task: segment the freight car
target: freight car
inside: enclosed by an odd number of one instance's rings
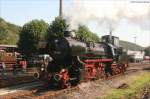
[[[17,68],[21,68],[20,64],[20,60],[22,60],[22,55],[21,57],[20,53],[14,52],[8,52],[4,50],[0,50],[0,71],[3,69],[5,69],[5,71],[12,71],[15,65]]]
[[[3,51],[5,50],[0,50],[0,64],[2,69],[2,64],[5,64],[6,66],[6,68],[12,68],[13,64],[17,63],[16,62],[15,58],[13,54],[14,53]]]
[[[93,80],[96,79],[103,78],[124,72],[127,65],[126,63],[121,61],[122,59],[122,51],[120,47],[119,46],[119,38],[114,36],[111,36],[107,35],[102,37],[102,42],[96,43],[95,43],[91,41],[87,42],[81,41],[71,36],[71,32],[66,31],[64,34],[64,37],[60,38],[61,37],[51,37],[48,42],[44,48],[44,54],[48,54],[52,57],[52,61],[48,61],[48,65],[45,65],[41,66],[41,70],[33,75],[35,76],[33,77],[38,78],[44,80],[49,84],[47,85],[55,86],[63,88],[67,87],[71,85],[75,85],[83,81]]]

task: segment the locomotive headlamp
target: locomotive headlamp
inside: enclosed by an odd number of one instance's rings
[[[61,71],[62,73],[66,71],[67,70],[63,69]]]
[[[41,71],[44,71],[44,67],[43,68],[42,66]]]

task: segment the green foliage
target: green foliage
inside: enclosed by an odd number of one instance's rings
[[[16,44],[19,38],[19,36],[18,36],[20,32],[21,29],[22,28],[13,24],[11,24],[7,22],[1,18],[0,19],[0,44]]]
[[[139,45],[138,45],[134,43],[129,42],[120,40],[120,45],[125,48],[131,50],[140,51],[138,50],[143,50],[144,48]]]
[[[115,88],[110,89],[108,93],[104,96],[105,97],[101,99],[139,99],[139,97],[133,98],[134,97],[137,95],[141,94],[140,91],[142,88],[147,87],[148,87],[148,86],[150,83],[150,73],[146,72],[141,72],[143,73],[139,73],[139,75],[132,77],[131,75],[128,80],[127,79],[125,83],[127,83],[129,87],[124,89],[113,89]]]
[[[90,32],[88,28],[86,26],[82,25],[81,24],[76,32],[76,37],[82,41],[88,41],[90,39],[88,37],[90,36]]]
[[[92,41],[99,42],[99,36],[98,38],[97,34],[94,33],[89,30],[89,28],[84,25],[79,25],[79,27],[77,31],[75,32],[76,34],[76,38],[77,38],[82,41],[86,41],[84,42],[88,41]]]
[[[92,33],[91,31],[90,36],[91,41],[99,42],[100,40],[99,36],[95,33]]]
[[[24,25],[21,32],[19,36],[20,36],[19,43],[18,41],[18,46],[21,52],[26,55],[29,56],[32,54],[37,52],[37,49],[39,41],[45,39],[45,36],[47,32],[48,28],[49,25],[42,20],[33,20],[29,22]]]
[[[48,35],[47,33],[48,40],[51,36],[55,36],[62,37],[64,36],[64,31],[66,31],[69,25],[67,25],[66,20],[61,17],[56,17],[54,21],[50,24],[50,26],[48,30]]]
[[[146,48],[145,49],[145,54],[146,56],[150,56],[150,46]]]

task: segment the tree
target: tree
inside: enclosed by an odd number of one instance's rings
[[[100,42],[100,40],[99,36],[95,33],[90,33],[90,37],[91,41]]]
[[[16,44],[16,42],[17,42],[19,37],[18,34],[20,33],[21,27],[10,23],[8,22],[7,22],[0,17],[0,44]]]
[[[150,56],[150,46],[146,48],[145,49],[145,54],[146,56]]]
[[[69,25],[67,25],[66,20],[61,17],[56,17],[54,21],[51,23],[49,28],[48,31],[47,37],[50,38],[51,36],[55,36],[62,37],[64,36],[64,31],[66,31]]]
[[[45,22],[42,20],[33,20],[29,22],[24,25],[19,36],[20,36],[19,43],[18,41],[18,46],[21,52],[26,55],[29,56],[32,54],[36,53],[37,51],[37,49],[39,41],[45,39],[46,31],[47,33],[48,27],[49,25]]]
[[[84,41],[88,41],[90,34],[90,32],[88,28],[84,25],[79,25],[78,30],[76,32],[76,36],[79,40]]]
[[[0,44],[6,44],[6,39],[8,32],[6,29],[2,28],[0,30]]]
[[[76,34],[76,38],[77,38],[82,41],[86,41],[84,42],[89,41],[93,41],[98,42],[99,40],[99,36],[98,38],[97,34],[94,33],[89,30],[89,28],[84,25],[79,25],[79,27],[77,31],[75,32]]]

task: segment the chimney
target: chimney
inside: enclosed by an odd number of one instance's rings
[[[59,0],[59,16],[62,17],[62,0]]]

